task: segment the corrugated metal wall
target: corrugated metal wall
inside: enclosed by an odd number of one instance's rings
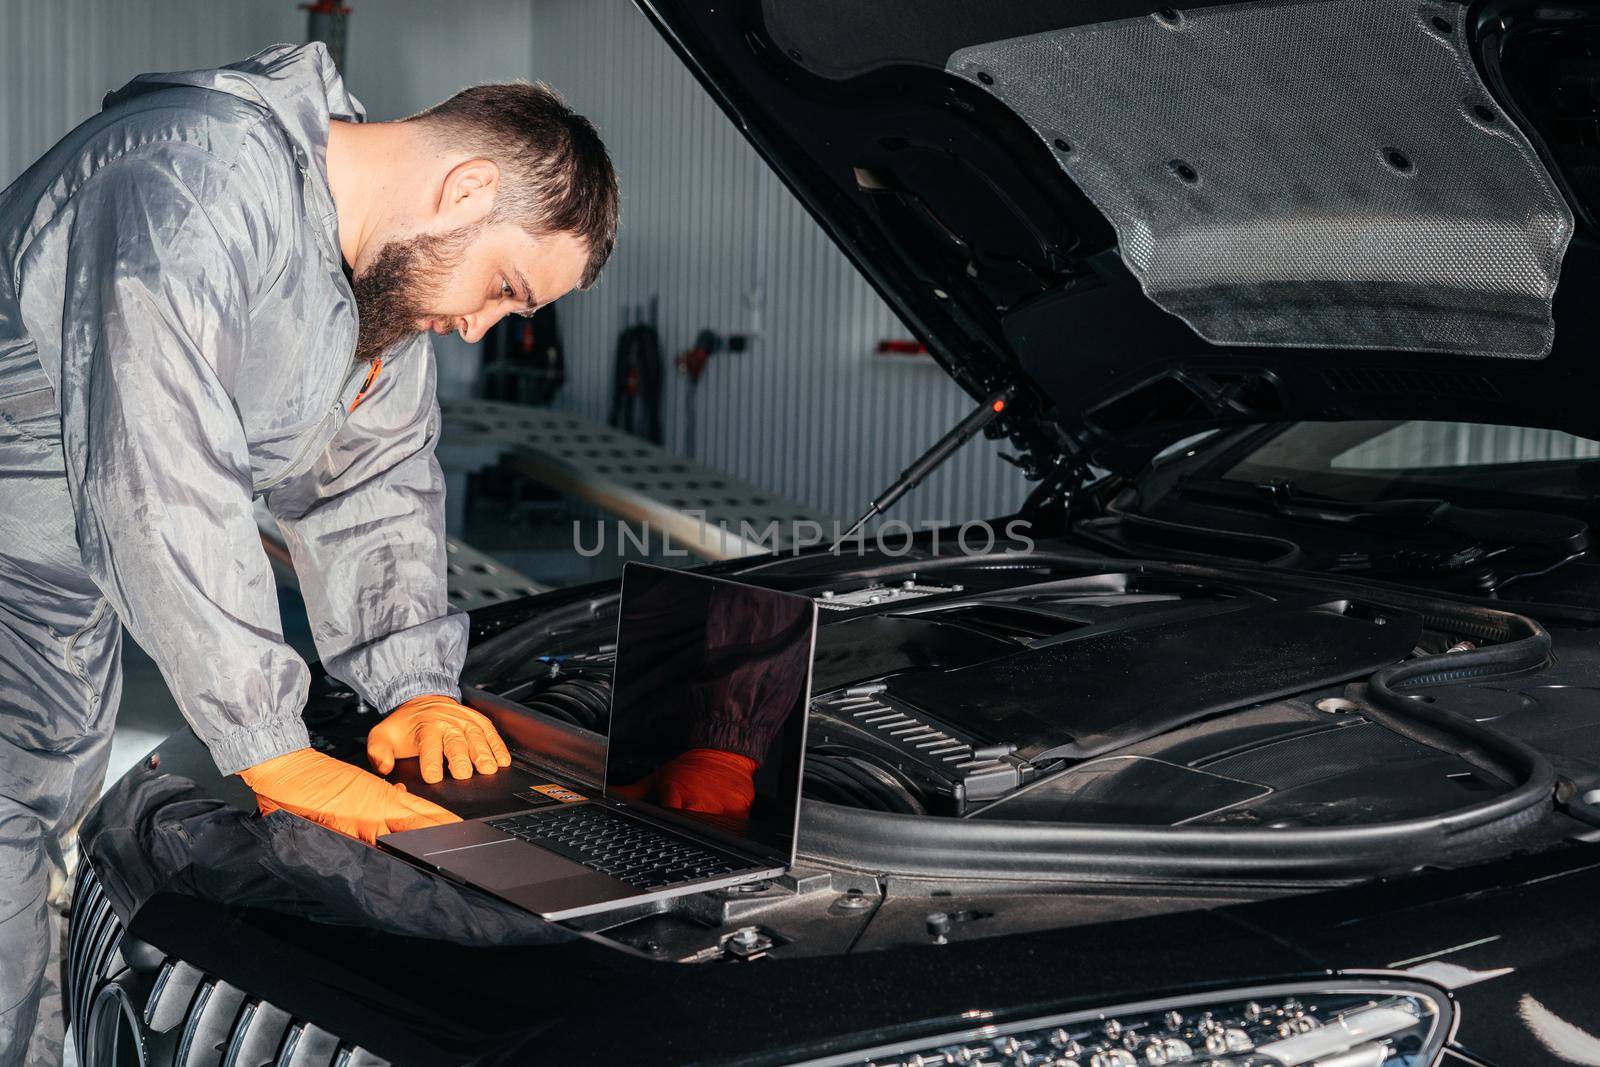
[[[55,0],[0,0],[0,187],[13,178],[75,124],[99,109],[101,97],[138,73],[214,66],[237,60],[273,43],[304,41],[308,21],[297,0]],[[350,23],[343,75],[375,120],[411,114],[471,83],[527,77],[533,20],[532,0],[361,0]]]
[[[305,41],[307,19],[296,0],[154,0],[131,3],[126,0],[0,0],[0,187],[4,186],[71,128],[98,109],[103,95],[139,73],[215,66],[234,61],[274,43]],[[348,27],[344,78],[375,120],[412,114],[475,82],[527,78],[532,44],[532,0],[360,0]],[[441,395],[465,396],[477,377],[478,351],[452,337],[438,340]]]
[[[755,155],[632,6],[621,0],[361,0],[352,19],[344,74],[375,119],[419,110],[468,83],[530,76],[550,81],[600,124],[624,177],[624,240],[601,286],[562,306],[571,380],[561,403],[590,417],[603,419],[609,407],[612,349],[626,307],[659,295],[662,339],[671,353],[688,346],[697,328],[746,329],[758,318],[764,334],[746,354],[717,357],[699,388],[696,458],[828,512],[850,515],[967,410],[968,400],[929,360],[874,356],[875,342],[907,333]],[[7,182],[135,72],[219,65],[279,41],[305,39],[305,16],[294,0],[210,0],[206,2],[99,0],[0,0],[0,186]],[[984,441],[972,445],[901,504],[894,514],[909,520],[1002,513],[1018,502],[1025,483]],[[475,376],[477,353],[448,339],[440,344],[441,393],[460,396]],[[672,375],[664,409],[670,444],[684,445],[684,382]]]
[[[623,188],[623,225],[618,251],[596,290],[568,298],[560,307],[570,375],[561,403],[595,419],[609,411],[614,341],[629,308],[659,296],[661,336],[670,354],[688,347],[699,328],[746,329],[759,322],[763,335],[743,354],[714,356],[699,389],[695,459],[831,513],[849,517],[970,408],[971,402],[929,359],[873,355],[877,340],[910,335],[723,115],[640,14],[624,0],[536,0],[532,71],[597,122],[618,166]],[[1003,514],[1019,503],[1028,483],[996,456],[994,444],[983,439],[969,446],[890,514],[909,521]],[[686,382],[672,373],[663,406],[669,445],[684,449]]]
[[[215,0],[184,3],[172,2],[130,3],[125,0],[0,0],[0,188],[8,183],[72,127],[99,109],[102,96],[138,73],[155,70],[179,70],[227,62],[279,41],[304,39],[305,15],[287,0]]]
[[[475,83],[527,79],[533,38],[533,8],[530,0],[353,0],[343,76],[373,120],[388,120],[416,113]],[[480,360],[477,346],[467,345],[454,335],[435,339],[439,394],[445,398],[469,396],[476,382]]]

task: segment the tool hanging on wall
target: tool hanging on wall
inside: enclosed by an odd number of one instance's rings
[[[698,383],[706,368],[711,355],[721,350],[723,346],[722,338],[711,329],[701,329],[691,347],[676,357],[676,367],[688,378],[688,387],[684,393],[684,423],[685,429],[683,454],[690,457],[695,456],[696,444],[696,416]]]
[[[657,330],[658,297],[652,297],[647,315],[642,307],[638,312],[639,321],[626,326],[619,336],[616,350],[610,424],[659,444],[663,439],[661,417],[662,364],[660,340]],[[625,315],[632,318],[633,309],[625,309]]]

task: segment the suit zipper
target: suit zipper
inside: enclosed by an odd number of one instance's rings
[[[353,413],[361,402],[366,398],[383,366],[382,359],[374,359],[361,387],[351,400],[347,412],[343,394],[347,386],[348,378],[340,380],[336,394],[330,408],[293,457],[259,485],[252,485],[253,492],[260,493],[275,487],[289,476],[290,472],[294,471],[318,442],[325,444],[322,432],[329,419]]]
[[[329,420],[345,414],[345,404],[343,398],[349,378],[345,376],[337,380],[334,397],[324,416],[308,434],[305,440],[289,460],[258,486],[253,486],[253,492],[260,493],[275,487],[291,475],[314,448],[319,445],[326,446],[323,432]],[[362,387],[363,394],[367,386]]]
[[[277,486],[296,470],[317,442],[326,445],[322,433],[330,419],[346,414],[343,396],[349,376],[340,376],[334,390],[335,394],[326,414],[292,458],[259,485],[252,484],[252,493],[263,493]],[[325,202],[303,150],[296,144],[291,149],[298,169],[302,176],[302,191],[310,191],[311,197],[322,211],[324,224],[336,217],[332,202]],[[333,271],[337,262],[325,229],[314,227],[313,237],[326,267]],[[352,403],[351,410],[363,399],[377,372],[374,367]]]
[[[349,413],[353,414],[357,408],[366,397],[381,371],[383,363],[381,358],[374,358],[368,374],[359,391],[349,404]]]
[[[344,406],[342,398],[336,397],[330,408],[307,436],[306,440],[294,455],[272,475],[263,480],[261,484],[253,487],[253,492],[260,493],[275,487],[283,481],[294,471],[317,444],[327,444],[323,439],[323,430],[332,418],[343,413]]]

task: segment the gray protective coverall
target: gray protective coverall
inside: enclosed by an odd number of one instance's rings
[[[119,640],[123,624],[158,663],[187,720],[227,774],[309,743],[302,717],[308,667],[283,641],[273,579],[252,515],[252,498],[263,493],[290,546],[324,665],[379,710],[428,692],[455,696],[468,626],[446,601],[442,476],[432,452],[439,423],[432,348],[423,334],[393,353],[353,413],[369,367],[352,359],[358,323],[343,269],[325,159],[329,118],[363,118],[321,45],[273,48],[230,68],[136,77],[0,195],[0,1066],[19,1062],[34,1027],[47,953],[47,884],[69,833],[100,785],[120,687]]]

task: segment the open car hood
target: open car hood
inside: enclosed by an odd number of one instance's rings
[[[953,377],[977,398],[1014,384],[1021,394],[1002,421],[1031,477],[1043,477],[1064,458],[1127,471],[1176,438],[1218,425],[1306,418],[1432,418],[1549,427],[1600,437],[1595,300],[1600,258],[1591,229],[1600,64],[1585,58],[1600,39],[1600,15],[1581,5],[1383,0],[1293,0],[1163,7],[1135,0],[1013,0],[1003,5],[924,0],[640,0],[648,15],[758,149]]]

